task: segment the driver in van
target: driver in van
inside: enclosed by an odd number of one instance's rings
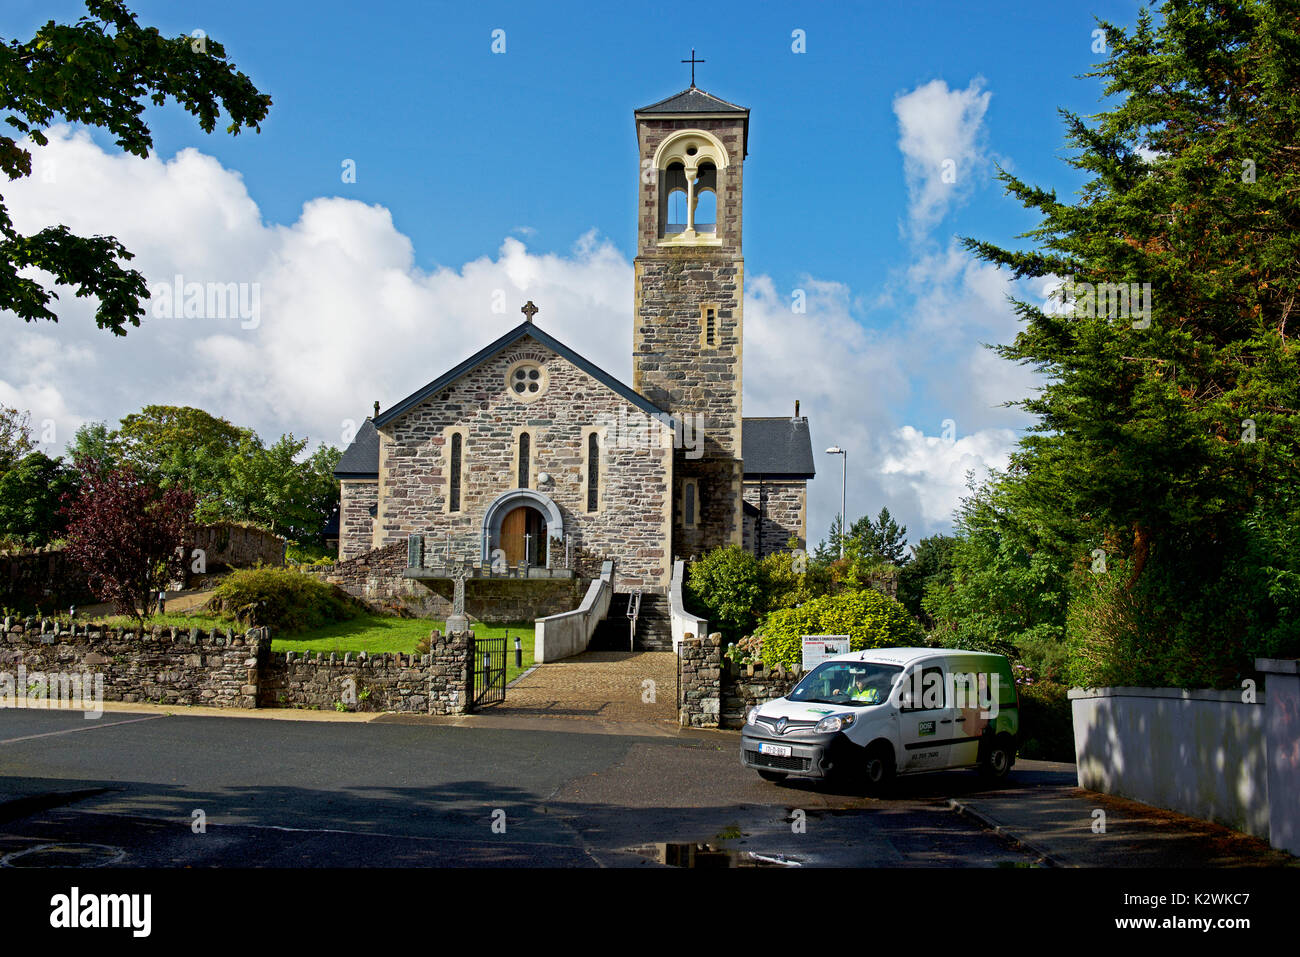
[[[865,671],[853,673],[847,686],[842,693],[852,700],[870,703],[878,703],[880,698],[878,689],[868,685],[868,677]]]

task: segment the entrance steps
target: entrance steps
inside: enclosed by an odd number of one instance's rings
[[[668,601],[666,596],[651,593],[642,595],[635,639],[631,651],[672,651],[671,625]],[[599,623],[588,646],[588,651],[628,651],[630,624],[627,614],[631,593],[616,593],[612,597],[607,617]]]

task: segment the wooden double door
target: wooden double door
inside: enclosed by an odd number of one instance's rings
[[[509,564],[516,565],[525,559],[532,565],[545,565],[546,551],[546,523],[541,512],[529,506],[519,506],[507,513],[502,520],[499,543]]]

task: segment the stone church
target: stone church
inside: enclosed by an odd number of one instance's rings
[[[536,305],[524,304],[524,321],[437,378],[365,421],[334,472],[341,483],[340,560],[419,535],[427,551],[500,569],[570,567],[576,553],[614,560],[619,589],[665,590],[675,559],[695,557],[716,546],[737,544],[761,556],[807,540],[806,489],[815,472],[808,422],[791,396],[792,417],[742,417],[743,299],[742,207],[749,110],[692,87],[634,112],[638,144],[638,230],[633,307],[632,384],[623,383],[547,332]]]

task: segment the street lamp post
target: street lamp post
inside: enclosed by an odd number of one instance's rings
[[[840,548],[840,558],[844,558],[844,541],[846,533],[845,526],[845,494],[847,471],[847,452],[836,445],[826,450],[828,454],[842,455],[842,463],[843,467],[842,476],[841,505],[840,519],[841,525]]]

